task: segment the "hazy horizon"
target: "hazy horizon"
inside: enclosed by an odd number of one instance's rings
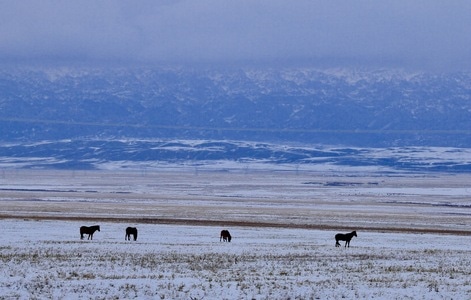
[[[205,1],[100,1],[60,2],[49,0],[39,2],[30,0],[3,2],[0,17],[0,64],[37,65],[44,64],[77,65],[150,66],[158,65],[261,66],[275,67],[287,66],[385,68],[398,68],[430,71],[456,71],[471,70],[471,2],[462,0],[452,1],[352,1],[245,1],[229,2],[209,0]]]

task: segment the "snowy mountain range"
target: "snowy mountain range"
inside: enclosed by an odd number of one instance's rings
[[[79,169],[134,170],[163,170],[169,168],[174,169],[178,168],[225,171],[238,170],[260,170],[334,172],[371,172],[384,173],[409,172],[440,172],[463,173],[471,172],[471,149],[446,147],[404,147],[372,148],[284,145],[254,142],[199,140],[123,140],[84,139],[80,140],[60,140],[36,142],[17,141],[0,143],[0,168]]]
[[[228,154],[243,150],[232,150],[245,143],[227,141],[253,141],[270,145],[340,145],[347,147],[446,147],[471,148],[471,73],[439,74],[415,73],[394,70],[364,71],[341,69],[215,69],[155,68],[116,69],[108,68],[4,68],[0,73],[0,140],[6,145],[10,142],[29,144],[46,141],[64,145],[63,140],[78,141],[90,141],[90,145],[82,145],[82,149],[93,149],[92,144],[99,140],[106,141],[107,148],[119,145],[118,140],[156,140],[166,142],[174,140],[193,140],[223,142]],[[242,157],[257,157],[260,147],[251,147],[253,152]],[[52,146],[48,155],[57,157],[61,151]],[[85,154],[75,150],[75,155],[93,156],[97,153],[90,150]],[[1,146],[0,157],[9,149]],[[140,155],[145,156],[147,147],[143,147]],[[178,157],[178,151],[171,155]]]

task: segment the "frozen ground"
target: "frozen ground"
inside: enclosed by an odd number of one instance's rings
[[[207,171],[143,172],[8,170],[0,173],[0,225],[3,231],[0,243],[0,299],[299,299],[471,299],[471,178],[468,174],[349,173],[256,171],[224,172]],[[338,232],[347,232],[357,228],[358,236],[352,240],[350,248],[335,248],[334,234]],[[79,240],[79,226],[101,224],[101,231],[95,233],[93,241]],[[124,229],[128,226],[139,227],[138,242],[124,242]],[[219,243],[219,230],[228,228],[234,237],[231,243]]]
[[[0,294],[2,299],[246,299],[449,299],[469,299],[471,295],[471,237],[430,234],[358,232],[358,237],[353,239],[350,248],[334,248],[334,232],[314,230],[235,227],[230,229],[233,236],[232,243],[219,242],[217,227],[149,224],[137,224],[140,234],[137,242],[124,242],[124,229],[128,224],[116,223],[101,223],[101,231],[96,233],[93,241],[79,240],[78,228],[84,222],[56,221],[0,220],[4,238],[0,245],[1,275]]]
[[[247,223],[258,223],[248,225],[292,227],[319,229],[357,229],[383,231],[446,232],[469,234],[471,226],[471,174],[364,173],[275,171],[265,170],[231,172],[199,171],[190,169],[190,171],[160,172],[72,171],[4,170],[0,178],[0,217],[35,218],[61,218],[97,221],[110,220],[137,221],[147,223],[188,223],[227,225],[243,225]]]

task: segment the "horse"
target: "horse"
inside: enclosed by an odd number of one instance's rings
[[[338,240],[345,241],[345,247],[349,247],[350,243],[350,241],[353,237],[353,236],[357,237],[357,235],[356,231],[352,231],[352,232],[345,234],[343,234],[339,233],[335,235],[336,244],[335,245],[336,247],[340,247],[341,246]]]
[[[231,238],[232,238],[228,230],[222,230],[220,234],[220,241],[229,242],[231,242]]]
[[[100,226],[98,225],[94,225],[96,226],[91,226],[89,227],[85,226],[81,226],[80,228],[80,232],[81,238],[82,240],[84,238],[83,234],[88,234],[88,240],[92,240],[93,239],[93,235],[96,230],[100,231]]]
[[[131,240],[130,237],[132,234],[133,236],[134,241],[136,241],[137,240],[138,232],[136,227],[127,227],[126,230],[125,240]]]

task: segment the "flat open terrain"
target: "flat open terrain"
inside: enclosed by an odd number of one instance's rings
[[[471,234],[471,175],[425,174],[348,174],[312,172],[308,173],[265,171],[239,172],[130,172],[94,171],[55,171],[7,170],[0,173],[0,217],[83,220],[98,221],[111,221],[207,225],[269,226],[320,229],[348,229],[384,231],[435,232],[441,233]]]
[[[0,298],[66,298],[215,299],[336,299],[340,298],[465,299],[471,296],[471,176],[466,174],[409,174],[351,173],[339,174],[316,172],[244,171],[236,172],[171,171],[152,172],[5,170],[0,172],[0,224],[4,236],[0,243],[0,276],[5,279],[0,284]],[[358,230],[350,248],[335,248],[334,233]],[[92,241],[79,239],[79,226],[101,224],[101,232],[96,232]],[[124,241],[124,228],[131,225],[139,228],[138,242]],[[231,243],[219,243],[219,230],[228,228],[234,237]]]

